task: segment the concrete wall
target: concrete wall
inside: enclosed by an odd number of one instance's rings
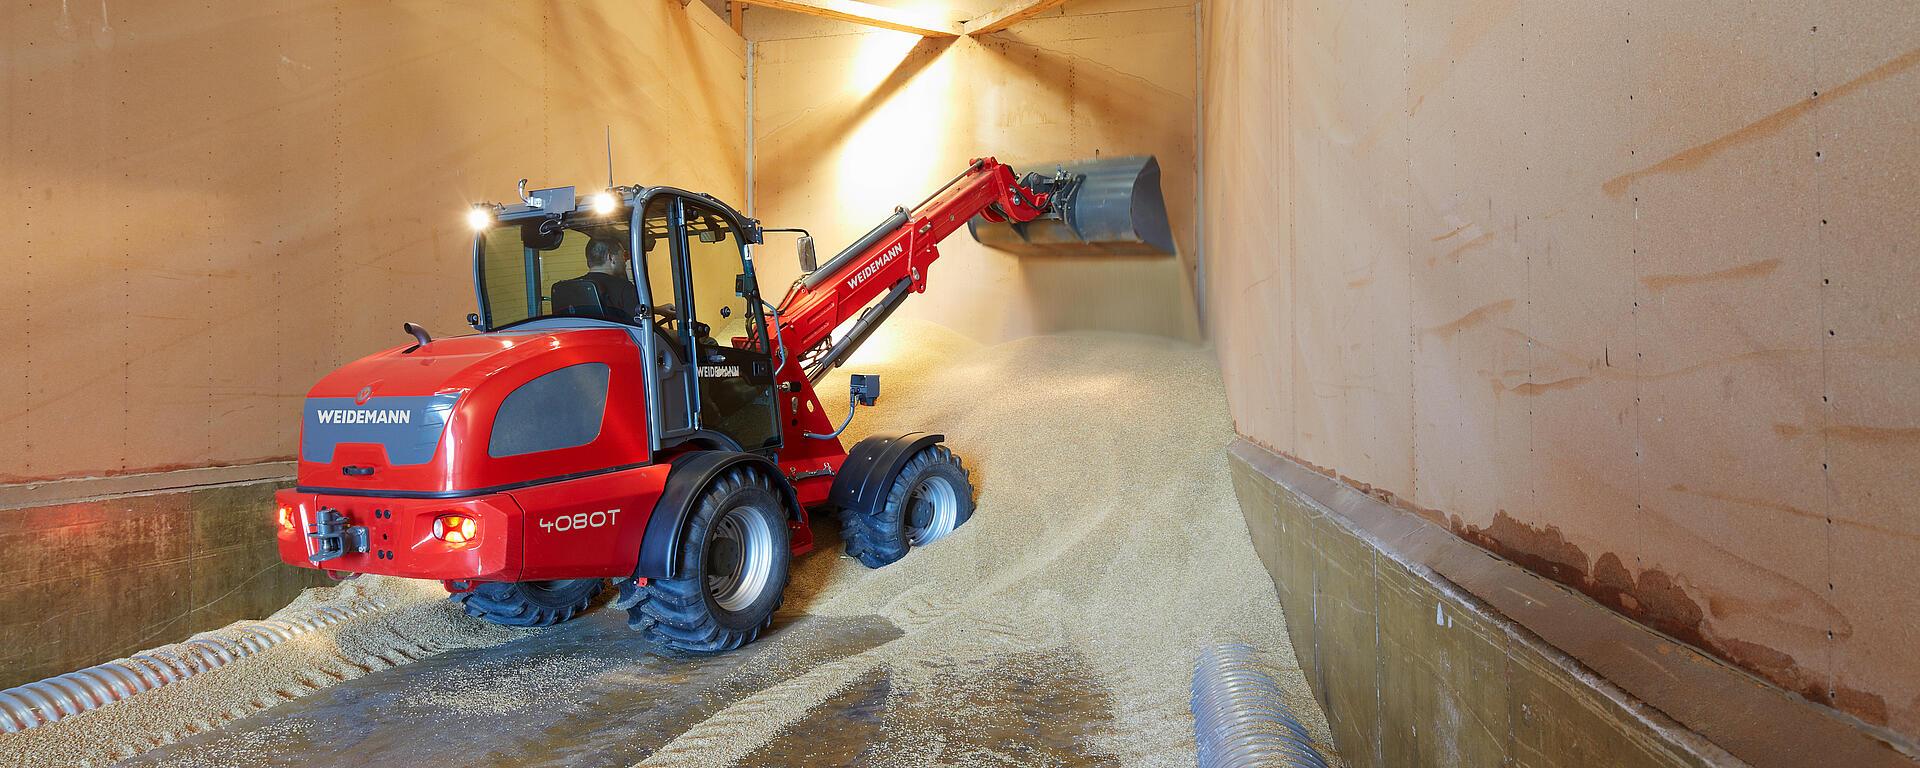
[[[279,477],[204,484],[187,490],[111,494],[103,497],[17,505],[25,495],[19,486],[0,494],[0,638],[0,689],[86,667],[240,620],[266,618],[307,587],[327,582],[320,572],[282,565],[273,539],[272,492],[290,485],[291,464],[277,464],[233,472],[193,473],[200,482],[267,474]],[[82,481],[45,488],[57,497],[96,483]],[[129,476],[148,485],[166,483],[163,475]]]
[[[0,3],[0,239],[0,302],[13,318],[0,349],[0,482],[260,461],[292,454],[299,397],[327,369],[401,340],[400,323],[413,319],[442,334],[460,333],[473,302],[464,208],[469,201],[511,199],[515,182],[593,185],[605,180],[604,127],[613,126],[619,183],[671,183],[736,199],[744,193],[744,44],[704,5],[665,0],[525,3],[339,2],[94,3],[45,1]]]
[[[1234,486],[1255,545],[1287,610],[1289,634],[1349,766],[1535,766],[1544,768],[1708,765],[1898,767],[1915,765],[1914,758],[1853,719],[1689,648],[1509,560],[1493,557],[1435,523],[1243,440],[1228,451]]]
[[[1203,226],[1207,233],[1208,309],[1240,434],[1349,479],[1651,626],[1877,727],[1920,736],[1920,620],[1920,513],[1920,259],[1920,109],[1920,17],[1909,2],[1591,4],[1494,0],[1436,2],[1215,0],[1206,7]]]
[[[1062,329],[1109,329],[1187,338],[1199,336],[1194,285],[1196,242],[1196,16],[1194,3],[1180,0],[1076,0],[1006,31],[978,39],[934,40],[784,12],[747,8],[746,33],[752,42],[754,214],[770,226],[806,226],[817,237],[823,260],[877,224],[897,205],[913,205],[963,169],[970,158],[991,154],[1008,163],[1051,162],[1106,155],[1156,154],[1181,258],[1020,258],[983,248],[962,232],[943,243],[929,290],[900,310],[988,342]],[[765,285],[785,285],[798,273],[790,238],[774,237],[756,260]],[[891,4],[963,20],[1000,4],[1001,0]]]

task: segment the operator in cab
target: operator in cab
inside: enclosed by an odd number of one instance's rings
[[[629,261],[626,242],[606,237],[594,237],[588,244],[585,253],[589,271],[580,278],[594,284],[601,298],[602,305],[609,313],[628,323],[634,319],[639,302],[636,285],[627,277],[626,266]]]

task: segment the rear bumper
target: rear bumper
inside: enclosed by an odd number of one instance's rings
[[[502,493],[455,499],[409,499],[304,493],[291,489],[277,492],[276,536],[281,559],[292,566],[433,580],[518,581],[522,570],[521,534],[523,512],[510,496]],[[322,509],[336,510],[346,517],[348,525],[366,527],[367,552],[353,552],[315,563],[315,543],[306,535]],[[471,517],[477,522],[475,539],[457,545],[433,536],[434,519],[450,513]]]

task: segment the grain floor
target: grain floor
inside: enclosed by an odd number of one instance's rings
[[[1248,642],[1261,650],[1297,713],[1331,755],[1326,726],[1295,662],[1271,583],[1252,550],[1228,480],[1224,447],[1232,435],[1211,351],[1157,338],[1108,334],[1044,335],[984,348],[929,324],[894,321],[821,390],[843,393],[846,372],[881,373],[884,395],[848,432],[936,429],[967,462],[977,490],[978,512],[958,533],[878,571],[841,556],[832,519],[815,520],[821,548],[798,560],[776,630],[743,652],[714,659],[660,659],[644,652],[615,611],[603,609],[543,633],[470,626],[427,586],[372,579],[302,600],[384,599],[395,605],[364,622],[323,632],[180,684],[33,731],[0,737],[0,764],[237,766],[422,765],[713,766],[856,765],[1191,766],[1195,758],[1187,689],[1194,660],[1209,643]]]

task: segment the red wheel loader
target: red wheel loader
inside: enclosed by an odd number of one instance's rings
[[[983,242],[1012,250],[1131,253],[1172,251],[1155,161],[1146,157],[1099,161],[1021,176],[992,158],[980,159],[918,206],[901,209],[824,264],[816,264],[805,230],[770,230],[709,195],[660,186],[614,186],[582,197],[569,187],[520,192],[520,203],[476,205],[469,213],[478,311],[467,318],[478,333],[437,339],[408,322],[412,342],[354,361],[317,382],[305,399],[296,487],[278,494],[278,547],[286,563],[336,572],[440,580],[472,616],[506,625],[552,625],[582,612],[610,578],[620,590],[613,603],[655,648],[682,653],[719,653],[752,641],[768,625],[782,598],[791,558],[812,549],[809,511],[837,510],[849,555],[878,568],[952,532],[973,513],[967,470],[933,432],[872,436],[847,449],[838,439],[857,407],[876,402],[878,378],[854,375],[844,422],[817,395],[813,384],[844,360],[910,295],[925,291],[940,241],[965,225]],[[796,232],[803,274],[776,304],[763,300],[751,251],[770,232]]]

